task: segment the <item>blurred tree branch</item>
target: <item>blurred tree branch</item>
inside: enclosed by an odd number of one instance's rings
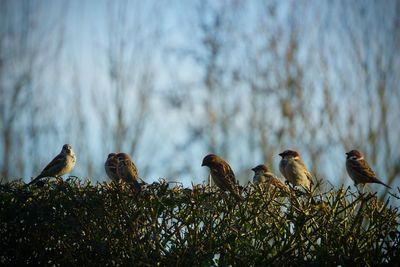
[[[1,156],[0,176],[7,181],[11,175],[20,175],[26,170],[24,162],[35,158],[37,151],[38,131],[47,128],[43,122],[43,118],[38,119],[39,108],[46,103],[43,94],[42,81],[44,72],[49,66],[50,61],[54,62],[61,48],[63,19],[62,15],[57,16],[58,11],[63,10],[63,4],[59,4],[61,10],[55,10],[54,14],[49,15],[49,20],[43,20],[43,4],[26,1],[2,1],[0,12],[0,104],[1,116],[0,120],[1,144],[0,148]],[[51,23],[51,19],[57,19],[59,23]],[[25,165],[29,168],[34,167],[30,164]]]

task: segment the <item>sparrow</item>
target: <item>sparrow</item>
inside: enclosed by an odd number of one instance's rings
[[[292,185],[297,186],[301,186],[307,189],[311,189],[311,185],[313,184],[312,180],[312,176],[306,167],[298,152],[293,150],[286,150],[279,154],[282,158],[279,165],[279,169],[282,174]]]
[[[262,164],[250,169],[254,172],[253,183],[260,184],[266,184],[275,186],[277,188],[287,192],[289,191],[288,187],[271,172],[268,167]]]
[[[346,169],[350,178],[354,181],[355,187],[359,184],[372,183],[376,183],[381,184],[391,189],[391,187],[379,180],[374,171],[372,170],[361,152],[357,150],[352,150],[346,153],[347,158],[346,159]]]
[[[118,154],[114,153],[110,153],[108,156],[106,161],[104,165],[105,170],[108,177],[113,181],[118,181],[119,179],[119,178],[117,174],[118,160],[116,156]]]
[[[138,172],[136,167],[127,153],[119,153],[115,156],[116,158],[118,163],[117,164],[117,170],[116,172],[118,179],[132,185],[134,190],[139,193],[141,189],[141,187],[137,180],[138,180]]]
[[[75,165],[77,159],[75,154],[73,150],[72,149],[71,145],[67,144],[65,144],[62,148],[61,152],[44,168],[40,174],[29,183],[27,184],[30,185],[36,182],[40,179],[44,177],[54,177],[58,178],[63,175],[67,173],[71,172]]]
[[[211,176],[215,184],[223,191],[229,191],[233,195],[235,199],[239,201],[243,200],[243,198],[240,193],[240,192],[234,173],[229,165],[225,160],[218,156],[213,154],[208,154],[203,160],[201,166],[205,166],[209,167]]]

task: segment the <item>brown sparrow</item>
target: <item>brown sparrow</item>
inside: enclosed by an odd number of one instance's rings
[[[279,165],[279,169],[282,174],[292,185],[297,186],[301,186],[307,189],[310,189],[312,184],[313,184],[312,180],[312,176],[307,169],[302,159],[297,151],[290,150],[286,150],[279,154],[282,158]]]
[[[201,166],[205,166],[209,167],[212,179],[217,186],[223,191],[228,191],[234,196],[236,200],[240,201],[244,199],[243,198],[240,193],[240,191],[236,181],[235,176],[230,166],[225,160],[220,157],[213,154],[209,154],[204,158]]]
[[[379,180],[373,170],[372,170],[361,152],[357,150],[352,150],[347,152],[346,165],[346,169],[350,178],[354,181],[355,185],[369,183],[376,183],[381,184],[389,188],[392,188]]]
[[[110,153],[108,156],[106,161],[104,165],[107,176],[113,181],[118,181],[119,179],[118,175],[117,174],[118,160],[116,156],[118,154],[114,153]]]
[[[118,162],[117,167],[117,177],[121,180],[129,184],[131,184],[136,192],[140,192],[141,188],[140,185],[137,180],[138,180],[138,174],[136,166],[134,164],[127,153],[119,153],[115,156]]]
[[[58,178],[63,175],[67,173],[71,172],[75,165],[76,161],[76,156],[73,150],[72,149],[71,145],[67,144],[65,144],[62,148],[61,152],[46,166],[38,176],[29,183],[27,184],[29,185],[36,182],[40,179],[44,177],[54,177]]]
[[[259,184],[263,184],[272,185],[279,189],[280,189],[287,192],[289,191],[289,188],[271,172],[268,167],[262,164],[250,169],[254,172],[253,183]]]

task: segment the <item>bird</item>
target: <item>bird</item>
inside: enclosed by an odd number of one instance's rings
[[[253,183],[259,184],[263,184],[272,185],[279,189],[280,189],[287,192],[289,191],[288,187],[271,172],[267,166],[263,164],[260,164],[250,170],[254,171]]]
[[[350,177],[354,182],[356,188],[358,184],[373,183],[377,183],[385,186],[391,189],[391,187],[379,180],[375,173],[371,168],[368,163],[364,158],[364,155],[360,151],[356,150],[352,150],[346,153],[346,168],[347,172]]]
[[[106,161],[104,165],[107,176],[113,181],[119,181],[119,178],[117,173],[118,161],[117,156],[116,158],[117,153],[110,153],[108,156]]]
[[[141,187],[137,180],[138,180],[138,172],[136,167],[132,161],[128,154],[122,152],[115,155],[115,156],[118,162],[117,165],[117,177],[121,180],[127,183],[132,185],[134,190],[137,192],[141,192]]]
[[[54,177],[58,178],[63,175],[72,171],[75,165],[77,159],[75,154],[70,144],[65,144],[62,148],[61,152],[46,166],[38,176],[31,181],[28,185],[35,183],[39,180],[44,177]]]
[[[221,191],[229,191],[233,196],[237,200],[242,202],[243,198],[240,193],[240,192],[234,173],[229,165],[225,160],[218,156],[213,154],[208,154],[210,155],[205,156],[202,162],[201,166],[205,166],[209,167],[211,176],[214,182],[218,187]]]
[[[286,150],[279,154],[282,158],[279,165],[279,169],[282,174],[292,185],[297,186],[301,186],[310,191],[312,184],[313,186],[312,176],[306,167],[298,152],[293,150]]]

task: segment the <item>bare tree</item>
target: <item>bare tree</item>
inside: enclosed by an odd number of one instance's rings
[[[240,98],[238,94],[232,93],[236,89],[232,83],[232,69],[229,63],[234,52],[235,30],[232,26],[241,3],[227,2],[199,1],[194,6],[195,10],[193,23],[189,29],[191,38],[196,38],[196,42],[179,48],[175,51],[178,55],[190,58],[197,64],[196,68],[202,70],[198,80],[188,88],[186,87],[180,89],[190,93],[185,93],[185,103],[190,106],[201,101],[201,111],[191,108],[181,115],[186,124],[188,134],[184,144],[201,143],[204,147],[204,153],[215,153],[229,159],[236,154],[231,152],[235,134],[235,117],[240,111]],[[191,161],[187,161],[183,169],[190,170]],[[189,153],[190,146],[184,146],[188,149],[184,153]]]
[[[61,20],[62,16],[48,16],[50,19],[44,19],[43,4],[27,1],[2,1],[0,12],[0,109],[1,117],[0,121],[1,143],[0,149],[2,162],[0,175],[5,182],[13,175],[20,175],[31,168],[31,164],[25,164],[26,160],[36,161],[35,146],[38,139],[38,131],[47,125],[43,123],[38,118],[40,106],[45,105],[41,82],[45,71],[59,51],[62,32],[59,27],[62,23],[54,23],[49,20],[56,18]]]
[[[399,145],[398,137],[400,133],[400,128],[397,123],[393,123],[397,120],[392,114],[399,114],[400,110],[398,104],[400,99],[398,74],[399,70],[399,58],[394,55],[399,55],[399,38],[400,34],[398,16],[400,5],[396,2],[377,3],[372,1],[368,1],[357,4],[355,2],[350,10],[345,5],[340,6],[342,12],[347,12],[352,19],[343,21],[343,28],[349,43],[348,50],[353,60],[355,74],[358,81],[354,87],[350,86],[350,81],[346,81],[347,85],[346,89],[352,94],[348,100],[347,104],[349,111],[346,115],[346,121],[351,128],[350,132],[339,132],[340,139],[345,149],[358,148],[364,151],[373,165],[377,166],[378,173],[383,173],[390,185],[400,173],[400,156],[392,150]],[[358,96],[355,102],[354,96]]]
[[[127,1],[109,1],[106,10],[108,19],[107,24],[107,44],[106,53],[107,75],[109,86],[104,94],[100,95],[95,90],[93,98],[96,106],[96,112],[100,114],[103,144],[106,144],[102,151],[105,155],[112,151],[123,151],[130,154],[135,160],[139,153],[141,141],[152,110],[151,101],[154,89],[155,73],[155,48],[158,44],[160,36],[159,25],[148,21],[146,16],[151,15],[157,18],[158,6],[154,3],[142,3]],[[140,172],[145,175],[145,170]]]
[[[202,40],[184,52],[195,60],[203,71],[201,87],[205,90],[203,105],[206,115],[197,117],[196,123],[190,123],[191,140],[202,139],[206,149],[226,156],[238,154],[237,138],[247,137],[248,143],[243,155],[251,159],[264,161],[272,165],[277,162],[276,155],[279,150],[290,147],[298,149],[304,154],[313,173],[319,178],[336,179],[345,175],[344,151],[352,147],[358,147],[371,157],[373,163],[384,167],[390,182],[398,175],[398,155],[391,150],[398,138],[399,128],[393,124],[393,114],[398,114],[398,79],[395,74],[398,70],[398,43],[398,27],[394,10],[398,10],[398,4],[389,3],[383,4],[370,2],[356,3],[349,8],[342,3],[319,5],[306,5],[294,1],[284,7],[278,1],[244,4],[243,12],[249,12],[246,7],[252,6],[251,16],[245,13],[249,27],[235,27],[240,16],[233,22],[229,19],[235,12],[234,4],[211,4],[203,1],[198,6],[198,28]],[[242,38],[243,48],[236,51],[234,55],[245,60],[231,61],[232,36]],[[378,9],[380,16],[391,10],[389,21],[382,18],[379,24],[370,13]],[[247,132],[243,133],[234,123],[239,118],[242,122],[247,113]],[[285,7],[288,14],[284,20],[275,15]],[[346,73],[338,66],[342,60],[347,62]],[[336,19],[343,12],[350,21]],[[379,37],[378,47],[374,49],[375,36]],[[239,170],[250,166],[239,164]],[[335,176],[325,177],[334,170]],[[377,164],[378,153],[381,164]],[[333,46],[337,54],[332,53]],[[234,100],[240,95],[239,101]]]

